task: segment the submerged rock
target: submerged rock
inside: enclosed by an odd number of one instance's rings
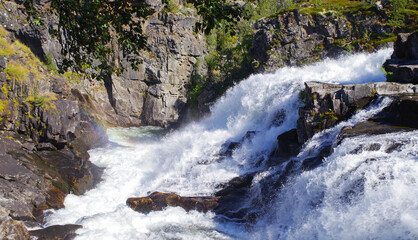
[[[37,240],[70,240],[74,239],[77,235],[75,232],[80,228],[82,228],[82,226],[80,225],[72,224],[69,224],[65,225],[55,225],[51,226],[41,229],[29,231],[30,236],[32,237],[36,237]]]
[[[155,192],[150,195],[146,197],[136,198],[128,198],[126,202],[129,207],[136,211],[146,214],[152,211],[160,211],[169,206],[174,207],[181,207],[187,211],[195,210],[201,212],[206,212],[215,209],[218,205],[217,200],[218,202],[219,197],[182,197],[174,193],[167,193]]]

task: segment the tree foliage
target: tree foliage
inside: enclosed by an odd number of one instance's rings
[[[143,21],[150,13],[146,6],[144,1],[90,0],[51,0],[51,10],[57,14],[59,18],[58,29],[53,30],[53,35],[56,36],[63,46],[62,53],[65,57],[60,70],[65,71],[70,67],[77,72],[92,68],[101,74],[108,74],[115,71],[117,72],[123,70],[123,67],[113,65],[110,60],[113,54],[111,43],[113,36],[116,36],[117,42],[128,62],[134,67],[140,62],[139,51],[146,48],[146,38],[143,34],[142,29],[142,25]],[[25,5],[32,23],[38,24],[43,22],[38,13],[33,6],[33,0],[26,0]]]
[[[50,0],[51,11],[59,16],[58,28],[53,30],[53,34],[59,39],[63,47],[62,54],[65,58],[60,67],[60,72],[66,72],[69,68],[77,72],[83,72],[87,69],[96,70],[96,76],[102,76],[109,75],[114,72],[120,73],[127,67],[123,64],[116,65],[112,58],[119,57],[114,55],[113,42],[115,38],[123,56],[134,70],[141,62],[140,51],[147,48],[146,37],[143,32],[142,26],[145,19],[151,12],[147,6],[145,0]],[[227,22],[236,22],[243,12],[241,7],[232,4],[225,0],[186,0],[194,5],[201,17],[201,22],[196,23],[196,29],[208,32],[217,26],[223,19]],[[38,9],[34,6],[36,0],[25,0],[24,5],[31,24],[42,25],[44,21]]]
[[[222,22],[234,25],[243,17],[245,17],[245,13],[243,7],[237,4],[232,4],[231,1],[225,0],[187,0],[187,2],[193,4],[197,10],[198,14],[202,17],[202,21],[196,24],[196,30],[204,30],[206,34],[209,34],[211,30],[221,25]]]

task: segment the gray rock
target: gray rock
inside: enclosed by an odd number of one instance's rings
[[[396,132],[402,132],[414,130],[413,128],[395,126],[388,124],[380,122],[370,121],[365,121],[367,122],[362,122],[353,127],[348,127],[343,129],[337,138],[338,143],[341,143],[345,138],[358,137],[356,136],[367,135],[375,135],[391,133]]]
[[[25,240],[29,239],[29,235],[27,230],[22,221],[16,221],[9,217],[9,214],[7,210],[1,207],[0,208],[0,239],[15,240]]]
[[[16,219],[29,220],[34,220],[33,212],[35,208],[42,206],[46,201],[45,196],[47,191],[44,180],[35,174],[27,168],[23,166],[23,164],[7,153],[20,149],[20,144],[17,143],[7,138],[0,136],[0,141],[2,148],[0,148],[0,207],[7,208],[11,216]]]
[[[418,32],[413,32],[415,33],[401,33],[399,34],[394,46],[394,53],[393,53],[391,58],[394,59],[418,59]]]
[[[418,32],[413,33],[400,33],[394,46],[394,52],[392,55],[391,59],[387,60],[384,65],[386,72],[393,72],[393,77],[392,81],[406,83],[411,83],[418,84]]]
[[[77,236],[76,231],[78,229],[83,227],[80,225],[70,224],[66,224],[68,225],[55,225],[51,226],[41,229],[29,231],[30,236],[41,240],[42,239],[48,240],[51,239],[58,239],[69,240],[73,239]]]
[[[324,129],[332,127],[339,121],[347,119],[358,109],[364,108],[374,99],[379,96],[389,96],[416,95],[418,86],[413,84],[404,84],[384,82],[376,83],[337,85],[328,84],[317,82],[306,82],[305,89],[301,94],[306,102],[305,107],[299,109],[299,118],[297,124],[298,142],[302,144],[316,133]]]
[[[335,16],[331,11],[329,14],[303,14],[299,9],[279,14],[275,17],[266,18],[259,21],[255,24],[256,31],[253,37],[253,46],[252,55],[255,61],[255,71],[259,72],[273,70],[279,67],[296,65],[300,66],[319,61],[327,57],[335,57],[346,52],[356,51],[373,50],[367,49],[365,44],[354,44],[355,40],[361,40],[367,34],[384,37],[384,34],[392,32],[391,28],[380,21],[380,17],[376,15],[371,16],[363,14]]]
[[[1,56],[0,59],[0,71],[3,71],[7,66],[7,62],[8,64],[7,58],[5,56]]]

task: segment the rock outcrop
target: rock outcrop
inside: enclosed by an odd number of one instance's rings
[[[353,14],[339,14],[334,11],[311,13],[306,9],[297,9],[277,14],[275,17],[263,19],[256,23],[255,27],[256,31],[253,38],[253,55],[256,71],[261,72],[267,70],[273,70],[279,67],[287,66],[304,65],[322,60],[327,57],[335,57],[343,53],[364,50],[372,50],[379,47],[372,44],[371,36],[380,36],[383,40],[385,34],[393,32],[391,28],[382,22],[379,13],[370,14],[366,11]],[[381,44],[385,45],[387,41],[380,41],[374,40],[377,45]]]
[[[25,240],[29,239],[29,234],[26,228],[23,223],[23,222],[14,220],[8,215],[8,211],[1,207],[0,208],[0,239],[15,240]]]
[[[316,133],[324,129],[332,127],[339,121],[349,119],[357,109],[361,109],[368,105],[371,101],[379,96],[414,95],[418,93],[418,86],[413,84],[404,84],[384,82],[375,83],[340,85],[335,85],[316,82],[306,82],[305,89],[301,94],[302,100],[306,101],[306,105],[299,110],[299,119],[297,125],[298,142],[302,144]]]
[[[349,137],[353,137],[361,135],[375,135],[396,132],[410,131],[413,130],[418,129],[418,95],[412,96],[394,96],[391,104],[380,112],[379,114],[365,122],[358,123],[355,127],[347,127],[342,130],[338,137],[338,142],[340,142],[344,139]]]
[[[391,81],[397,82],[418,84],[418,31],[413,33],[404,33],[399,34],[394,46],[394,52],[391,58],[384,64],[385,70],[386,70]]]

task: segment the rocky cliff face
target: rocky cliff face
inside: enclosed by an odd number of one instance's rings
[[[186,87],[193,71],[205,71],[204,66],[197,66],[197,62],[207,53],[204,35],[193,33],[196,20],[192,9],[188,9],[182,6],[182,12],[171,13],[165,10],[161,0],[148,0],[147,4],[154,13],[144,22],[144,32],[148,37],[149,50],[142,53],[143,64],[139,65],[139,71],[129,69],[120,76],[112,75],[103,82],[89,79],[87,75],[78,75],[68,74],[70,85],[79,101],[87,102],[95,116],[106,124],[125,126],[157,125],[166,127],[178,121],[184,110],[187,102]],[[0,21],[4,23],[4,27],[11,32],[24,43],[28,45],[35,54],[42,59],[50,56],[58,66],[63,61],[60,54],[61,46],[57,39],[53,38],[49,32],[57,27],[57,17],[52,14],[45,15],[45,27],[34,27],[27,24],[23,8],[19,1],[6,1],[0,9]],[[125,63],[120,49],[116,45],[113,46],[115,56],[113,60],[115,64]],[[48,1],[40,1],[38,8],[44,12],[48,7]]]
[[[87,152],[90,148],[98,146],[106,141],[105,135],[95,122],[93,117],[85,111],[89,107],[75,99],[66,78],[48,70],[32,52],[28,47],[20,42],[14,34],[0,27],[0,147],[0,206],[1,218],[0,225],[1,233],[8,233],[1,239],[27,239],[27,233],[19,228],[24,224],[14,222],[21,219],[29,224],[35,224],[42,221],[42,212],[46,209],[63,207],[63,202],[65,195],[71,192],[81,194],[94,185],[100,179],[100,170],[88,161],[89,156]]]
[[[389,39],[386,34],[391,33],[393,29],[382,22],[382,17],[379,16],[378,12],[371,14],[367,12],[360,12],[352,14],[343,14],[333,11],[313,13],[307,12],[300,9],[280,13],[275,17],[263,19],[256,23],[255,27],[256,31],[254,35],[253,42],[254,47],[253,54],[255,62],[256,71],[272,70],[279,67],[288,66],[303,65],[318,61],[327,57],[334,57],[347,52],[352,52],[362,50],[372,50],[379,45],[387,42],[383,39],[394,41],[393,37]]]

